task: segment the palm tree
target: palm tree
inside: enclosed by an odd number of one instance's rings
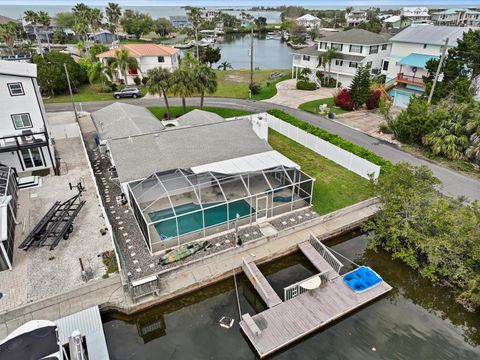
[[[466,131],[469,135],[469,139],[470,143],[469,147],[466,149],[465,154],[468,158],[480,164],[480,113],[476,112],[473,117],[468,120],[465,126]]]
[[[109,66],[105,65],[100,61],[96,61],[91,67],[88,71],[89,83],[93,83],[99,79],[103,86],[104,84],[112,79],[112,74],[111,70]]]
[[[153,94],[157,94],[161,97],[163,96],[164,101],[168,119],[170,119],[170,109],[168,101],[167,93],[172,84],[172,73],[168,69],[159,67],[159,68],[150,69],[147,73],[148,78],[147,87],[149,93]]]
[[[401,15],[400,18],[400,28],[402,28],[404,24],[408,22],[409,20],[409,18],[404,15]]]
[[[22,50],[28,52],[29,55],[32,56],[36,48],[32,41],[30,40],[25,40],[22,44]]]
[[[101,28],[102,24],[103,14],[101,10],[97,8],[91,8],[88,12],[88,22],[93,33],[97,31]]]
[[[333,48],[329,48],[323,55],[321,61],[322,61],[322,65],[325,71],[326,67],[327,63],[328,65],[328,73],[330,78],[331,76],[331,63],[334,58],[338,57],[339,53]]]
[[[200,27],[202,20],[201,14],[201,10],[197,8],[192,7],[190,10],[189,15],[189,19],[194,29],[195,33],[196,54],[196,57],[199,58],[199,53],[198,32],[198,28]]]
[[[83,21],[80,19],[75,19],[74,26],[73,24],[73,29],[75,32],[75,33],[79,35],[82,40],[82,41],[85,45],[87,39],[88,31],[88,26],[85,21]]]
[[[197,67],[200,63],[200,61],[189,52],[186,52],[180,63],[180,67],[187,69],[193,69]]]
[[[38,18],[38,14],[32,10],[24,11],[24,15],[25,21],[30,23],[33,28],[36,40],[37,41],[38,51],[42,56],[43,58],[43,51],[41,47],[40,42],[37,31]]]
[[[119,22],[120,18],[122,14],[119,4],[109,2],[107,7],[105,13],[106,11],[106,16],[110,25],[109,28],[113,35],[115,35]]]
[[[203,109],[204,97],[205,93],[214,93],[217,89],[217,78],[215,73],[208,65],[202,64],[197,67],[194,71],[194,83],[197,90],[200,94],[201,98],[200,104],[200,108]]]
[[[190,96],[194,94],[196,90],[195,85],[193,80],[192,71],[184,68],[179,68],[173,73],[172,78],[172,85],[171,89],[174,94],[182,98],[182,103],[183,113],[186,113],[186,102],[185,98]]]
[[[2,41],[6,43],[11,53],[11,55],[14,55],[14,44],[16,37],[16,28],[14,23],[13,22],[9,22],[4,24],[0,24],[0,41]]]
[[[38,23],[42,25],[44,30],[47,41],[47,45],[50,52],[50,41],[48,33],[49,31],[49,27],[51,23],[51,18],[48,13],[48,12],[43,11],[39,11],[37,15],[38,15]]]
[[[232,64],[226,61],[222,62],[219,66],[218,64],[218,69],[223,69],[221,70],[226,71],[228,68],[233,69],[231,65]]]
[[[85,49],[85,42],[83,41],[78,41],[75,45],[75,46],[78,51],[80,57],[82,57],[84,55]]]
[[[128,84],[127,79],[127,70],[130,69],[136,69],[138,68],[138,64],[137,60],[129,55],[129,51],[126,49],[120,49],[115,52],[115,56],[114,60],[116,63],[116,65],[119,70],[122,74],[126,85]]]

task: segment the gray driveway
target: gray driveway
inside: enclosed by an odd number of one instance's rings
[[[356,130],[318,115],[313,114],[281,105],[264,102],[256,102],[248,100],[224,98],[205,98],[205,106],[213,106],[242,109],[254,112],[261,112],[269,109],[276,108],[284,111],[316,126],[336,134],[354,143],[364,147],[393,162],[406,161],[413,165],[427,165],[433,172],[443,183],[443,193],[459,196],[462,195],[472,200],[480,200],[480,181],[456,172],[410,154],[403,151],[397,146],[375,138]],[[85,111],[91,112],[106,106],[115,101],[101,101],[78,104]],[[135,100],[123,100],[130,103],[143,106],[163,106],[163,102],[159,99],[137,99]],[[58,104],[46,104],[46,108],[48,112],[66,111],[73,109],[71,103],[60,103]],[[187,99],[187,105],[199,105],[199,99],[197,98]],[[181,99],[170,99],[171,105],[181,105]]]

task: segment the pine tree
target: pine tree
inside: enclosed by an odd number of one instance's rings
[[[370,95],[370,67],[359,66],[351,83],[349,91],[352,99],[354,103],[354,107],[358,108],[364,104],[368,99]]]

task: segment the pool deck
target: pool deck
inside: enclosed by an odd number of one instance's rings
[[[330,324],[336,320],[350,313],[389,292],[393,288],[384,281],[369,289],[360,293],[355,292],[343,282],[343,276],[334,273],[329,279],[326,286],[310,290],[291,299],[272,306],[260,313],[253,316],[244,314],[240,323],[241,328],[252,344],[261,358],[269,355]],[[260,272],[259,280],[267,281]],[[255,288],[261,293],[255,283],[250,279]],[[299,244],[300,249],[302,244]]]

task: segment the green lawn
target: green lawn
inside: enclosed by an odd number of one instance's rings
[[[219,70],[214,70],[217,75],[218,85],[217,91],[213,94],[208,94],[209,97],[223,97],[247,99],[249,95],[250,72],[244,68],[240,70],[229,70],[225,71]],[[279,81],[285,80],[289,78],[290,70],[282,69],[270,69],[266,70],[254,70],[254,82],[261,84],[262,88],[259,94],[252,96],[256,100],[261,100],[270,98],[276,94],[276,88],[275,84]],[[74,97],[75,102],[103,101],[108,100],[114,100],[112,93],[97,93],[94,86],[90,84],[83,84],[78,90]],[[48,96],[44,97],[44,102],[49,103],[70,102],[71,100],[69,93],[52,97]],[[283,75],[272,80],[269,80],[269,77],[272,72],[278,72]],[[144,86],[140,86],[143,94],[147,94]],[[173,93],[168,96],[174,97]]]
[[[323,157],[294,141],[269,128],[269,143],[273,148],[300,165],[302,170],[315,179],[313,194],[313,207],[316,212],[320,214],[325,214],[356,203],[369,198],[373,196],[373,184],[369,181],[363,178],[335,163]]]
[[[252,112],[241,110],[226,108],[214,107],[210,107],[204,106],[203,110],[212,112],[217,114],[225,118],[228,118],[238,116],[242,116],[252,114]],[[158,119],[163,120],[163,114],[166,112],[165,107],[147,107]],[[183,110],[181,106],[171,106],[170,109],[171,113],[171,117],[174,118],[183,115]],[[198,109],[200,107],[191,106],[187,106],[187,112],[188,112],[194,109]]]
[[[329,109],[332,109],[334,113],[338,115],[349,112],[349,111],[341,109],[341,108],[335,106],[333,102],[333,98],[325,98],[304,103],[299,106],[299,109],[309,112],[317,114],[319,113],[319,105],[324,104],[328,105]]]

